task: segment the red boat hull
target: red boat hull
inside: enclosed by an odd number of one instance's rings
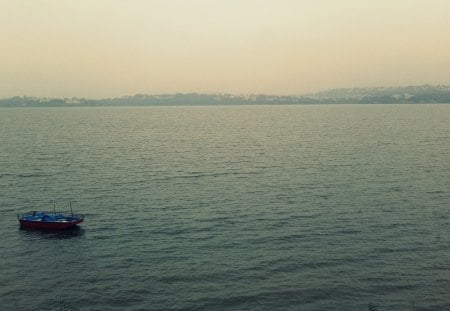
[[[19,220],[20,224],[21,227],[26,228],[38,229],[49,230],[62,230],[70,228],[77,225],[77,224],[82,222],[84,220],[82,219],[78,219],[78,220],[67,222],[49,222],[35,221],[23,220]]]

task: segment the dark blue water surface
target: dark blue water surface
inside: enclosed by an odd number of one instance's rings
[[[450,105],[320,105],[311,106],[156,107],[126,108],[36,108],[0,109],[0,310],[193,310],[367,310],[370,304],[380,310],[450,310]],[[87,218],[80,228],[63,233],[39,232],[19,229],[15,212],[53,209],[49,201],[57,200],[57,209],[66,210],[71,199],[75,210]]]

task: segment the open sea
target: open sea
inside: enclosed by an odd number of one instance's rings
[[[371,310],[450,310],[450,105],[424,105],[219,106],[63,108],[2,108],[0,114],[0,310]],[[58,210],[67,211],[71,200],[74,212],[85,214],[85,221],[78,229],[57,233],[19,229],[15,213],[33,210],[53,210],[52,199]]]

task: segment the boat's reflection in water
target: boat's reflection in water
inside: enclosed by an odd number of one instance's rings
[[[50,239],[59,240],[75,238],[83,236],[85,231],[82,227],[76,226],[71,228],[63,230],[50,230],[34,229],[19,227],[19,232],[21,232],[25,237],[35,239]]]

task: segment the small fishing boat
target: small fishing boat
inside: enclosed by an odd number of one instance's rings
[[[33,211],[25,213],[19,214],[17,216],[19,222],[21,227],[26,228],[38,229],[49,230],[62,230],[70,228],[75,226],[80,223],[84,221],[84,215],[80,214],[73,214],[71,204],[70,205],[71,212],[69,213],[56,212],[55,204],[53,212],[37,211]]]

